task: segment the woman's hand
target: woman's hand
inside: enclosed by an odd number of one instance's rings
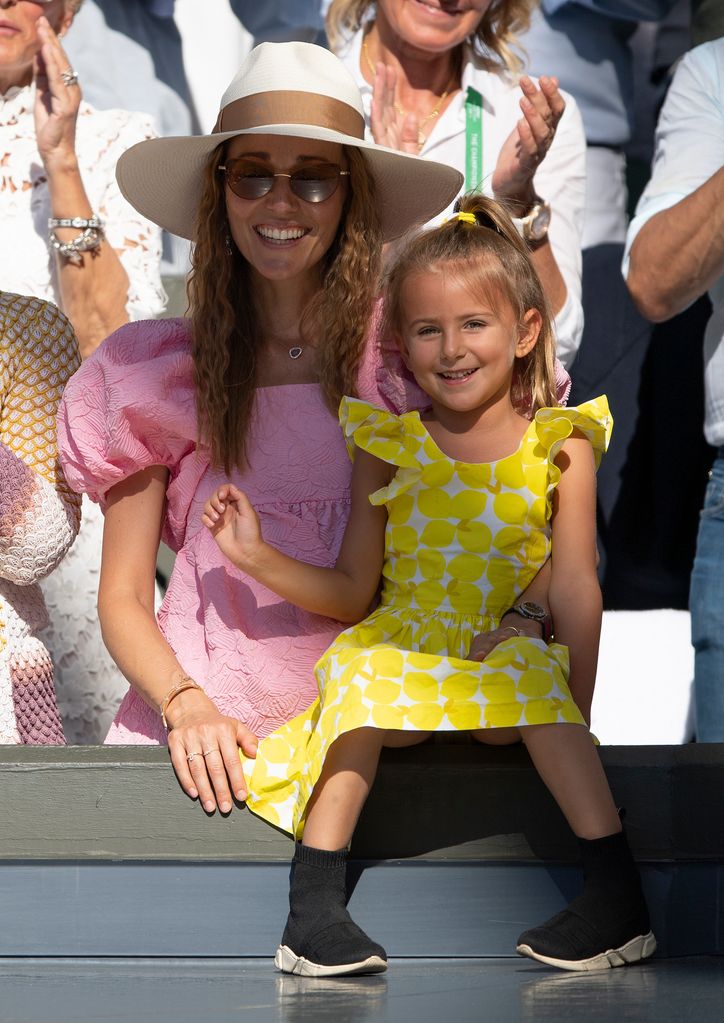
[[[528,76],[521,76],[520,85],[523,94],[520,104],[523,115],[502,147],[492,179],[493,192],[496,199],[507,200],[522,204],[526,208],[532,204],[535,198],[533,178],[539,165],[545,157],[554,139],[558,124],[565,109],[565,102],[558,88],[557,78],[541,76],[538,88]]]
[[[202,523],[209,530],[220,549],[233,564],[242,569],[251,563],[264,547],[264,543],[258,517],[253,507],[244,493],[232,484],[228,483],[219,487],[206,502],[202,516]]]
[[[380,61],[376,66],[372,100],[370,124],[374,141],[379,145],[416,155],[419,153],[419,119],[417,114],[400,112],[395,102],[396,82],[396,73],[393,67],[386,65]]]
[[[247,757],[256,757],[258,738],[240,720],[222,715],[206,695],[198,690],[190,690],[180,694],[169,705],[167,716],[169,724],[168,746],[173,766],[180,784],[190,798],[198,798],[205,812],[212,813],[217,807],[224,814],[232,809],[232,792],[237,801],[245,801],[248,791],[239,755],[240,748]]]
[[[41,17],[37,22],[38,32],[42,45],[35,59],[36,98],[34,111],[37,145],[46,170],[51,171],[56,164],[62,164],[64,169],[76,165],[75,142],[76,124],[81,97],[80,87],[76,84],[66,85],[61,77],[62,73],[70,68],[70,62],[61,45],[58,37],[45,17]]]

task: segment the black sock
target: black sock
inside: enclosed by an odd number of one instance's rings
[[[386,960],[386,951],[368,937],[352,920],[346,908],[346,849],[334,851],[321,850],[298,844],[295,851],[290,878],[290,911],[281,944],[292,950],[295,955],[320,965],[331,966],[359,963],[375,955]]]

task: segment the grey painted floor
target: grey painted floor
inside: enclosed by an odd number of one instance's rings
[[[153,1019],[154,1023],[357,1023],[554,1023],[687,1023],[719,1023],[724,1017],[724,957],[657,960],[641,966],[581,975],[553,971],[521,959],[428,960],[396,959],[386,975],[332,980],[313,980],[279,975],[267,959],[110,960],[4,959],[0,959],[0,1023],[135,1023]]]

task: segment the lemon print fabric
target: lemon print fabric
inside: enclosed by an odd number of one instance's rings
[[[574,408],[544,408],[536,414],[515,453],[493,463],[471,464],[453,461],[436,446],[417,412],[396,416],[355,399],[343,398],[339,413],[351,458],[358,447],[397,467],[391,484],[369,496],[372,504],[386,506],[388,515],[380,606],[362,622],[343,631],[315,667],[320,697],[308,710],[261,741],[255,761],[242,759],[250,790],[247,805],[256,814],[299,838],[303,831],[305,809],[331,744],[342,734],[361,727],[422,731],[454,731],[584,721],[568,690],[568,650],[563,646],[517,636],[503,642],[482,662],[466,660],[473,637],[498,625],[501,616],[520,596],[550,554],[551,496],[561,476],[554,459],[574,428],[590,439],[598,463],[610,436],[612,422],[605,396]]]

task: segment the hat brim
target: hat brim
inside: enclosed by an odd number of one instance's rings
[[[159,138],[140,142],[125,152],[118,161],[116,175],[121,192],[136,210],[156,224],[176,235],[192,240],[196,214],[201,195],[203,170],[212,151],[227,139],[246,134],[267,134],[305,138],[333,142],[360,149],[373,178],[384,241],[393,240],[415,225],[423,224],[445,209],[463,188],[463,175],[451,166],[401,152],[315,125],[293,124],[272,124],[204,136]]]

